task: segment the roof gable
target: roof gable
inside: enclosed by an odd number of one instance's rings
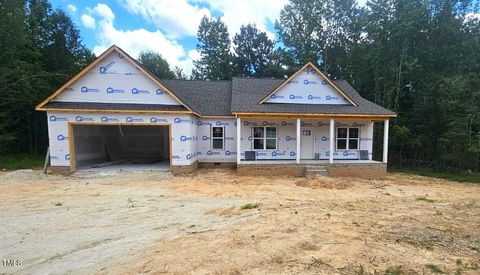
[[[46,104],[50,102],[102,103],[117,104],[142,104],[183,106],[192,111],[189,106],[185,104],[156,78],[122,50],[116,46],[112,46],[95,60],[83,69],[44,101],[37,106],[36,110],[45,110]]]
[[[260,101],[260,104],[267,103],[305,104],[332,105],[351,105],[356,106],[355,102],[339,87],[317,68],[311,63],[307,63],[306,65],[286,80],[269,94]]]

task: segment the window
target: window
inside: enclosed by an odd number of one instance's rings
[[[224,127],[212,127],[212,149],[216,149],[223,150],[224,148]]]
[[[355,150],[359,148],[359,128],[337,128],[337,137],[336,141],[337,146],[337,150]]]
[[[275,149],[277,148],[277,128],[275,127],[253,127],[253,148],[258,150]]]

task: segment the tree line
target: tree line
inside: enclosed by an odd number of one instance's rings
[[[389,161],[393,166],[418,166],[455,172],[469,170],[478,171],[480,167],[480,30],[479,1],[471,0],[369,0],[364,7],[358,6],[355,0],[290,0],[284,7],[275,23],[276,41],[252,24],[244,25],[232,37],[224,23],[220,19],[204,17],[199,24],[197,50],[201,57],[196,61],[190,78],[214,80],[230,79],[235,76],[284,78],[294,72],[307,62],[312,62],[335,79],[346,79],[363,97],[398,113],[398,118],[391,120]],[[95,57],[83,44],[77,28],[63,11],[53,9],[47,0],[1,0],[0,5],[0,90],[2,98],[0,109],[0,152],[43,152],[47,143],[44,115],[32,111],[35,105]],[[157,53],[143,52],[138,60],[160,78],[172,78],[187,79],[187,74],[177,67],[173,68]],[[381,146],[381,126],[376,128],[374,144],[376,154]]]

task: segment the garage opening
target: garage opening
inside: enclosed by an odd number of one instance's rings
[[[106,171],[119,169],[124,170],[169,170],[170,160],[169,126],[111,125],[72,125],[73,137],[73,145],[74,157],[73,170],[81,169],[85,170],[89,169],[102,170]]]

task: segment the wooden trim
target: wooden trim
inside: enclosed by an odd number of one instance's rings
[[[196,114],[189,111],[171,111],[149,110],[124,110],[96,109],[75,109],[63,108],[65,109],[59,108],[42,108],[37,110],[39,111],[54,112],[76,112],[74,113],[83,112],[92,112],[96,113],[100,112],[109,113],[146,113],[167,114]]]
[[[202,115],[198,116],[203,119],[207,119],[222,118],[229,118],[234,119],[237,117],[232,115],[233,116],[200,116]]]
[[[69,163],[70,169],[70,173],[71,173],[75,172],[76,168],[75,150],[74,141],[73,125],[71,123],[67,123],[68,135],[69,149],[70,165]]]
[[[358,106],[349,96],[332,81],[320,70],[311,62],[309,62],[306,64],[300,69],[288,78],[283,82],[276,88],[266,96],[262,98],[260,102],[257,104],[262,104],[269,98],[288,83],[288,82],[294,78],[306,68],[310,66],[311,67],[320,75],[338,92],[354,106]]]
[[[151,73],[146,70],[136,61],[129,55],[120,48],[115,45],[113,45],[98,57],[93,61],[81,70],[81,71],[71,78],[63,85],[52,94],[43,101],[36,106],[35,110],[44,111],[43,108],[49,101],[58,95],[74,82],[76,81],[95,66],[108,55],[115,50],[125,57],[129,62],[143,73],[152,81],[165,91],[185,107],[192,113],[198,114],[194,111],[186,104],[182,101],[171,91],[165,86],[155,77]]]
[[[172,128],[170,123],[158,123],[154,124],[148,123],[129,123],[113,122],[109,123],[109,122],[104,123],[100,122],[68,122],[67,124],[68,132],[68,136],[70,160],[70,172],[72,173],[76,171],[76,160],[74,144],[74,131],[73,126],[83,125],[98,126],[113,126],[117,125],[122,126],[142,126],[157,127],[159,126],[168,127],[169,151],[169,170],[172,171],[172,161],[173,163],[172,156]]]
[[[389,118],[395,117],[398,115],[377,115],[363,114],[359,114],[353,115],[355,114],[303,114],[281,113],[235,113],[236,117],[249,118],[306,118],[328,118],[337,117],[341,118],[374,119],[382,121]]]

